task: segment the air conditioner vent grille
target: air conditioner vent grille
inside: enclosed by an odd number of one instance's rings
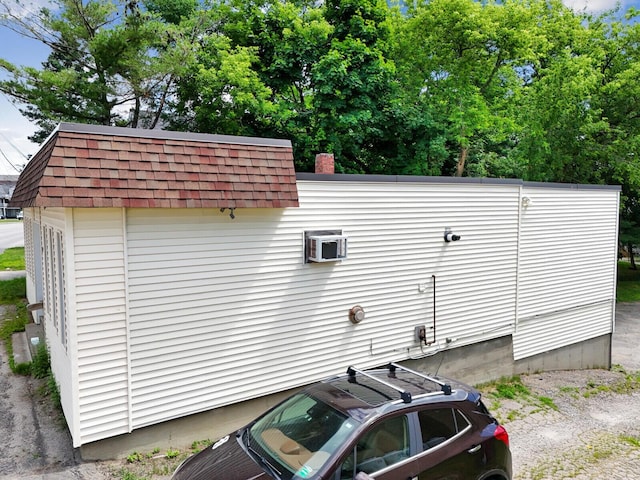
[[[305,261],[317,263],[341,261],[347,259],[348,240],[347,237],[341,234],[316,234],[316,232],[309,232],[305,235],[306,251],[306,256]]]

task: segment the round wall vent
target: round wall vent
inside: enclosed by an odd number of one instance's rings
[[[352,323],[357,324],[361,322],[365,317],[365,312],[364,310],[361,306],[357,305],[353,307],[352,307],[349,312],[349,318]]]

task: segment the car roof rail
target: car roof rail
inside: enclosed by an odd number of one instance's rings
[[[450,385],[437,379],[433,377],[416,371],[395,363],[389,363],[388,366],[389,371],[393,373],[397,369],[404,371],[425,379],[434,383],[440,386],[442,391],[446,395],[451,395],[452,389]]]
[[[349,366],[347,369],[347,373],[349,376],[349,380],[355,382],[356,378],[356,374],[359,374],[373,380],[386,386],[400,393],[400,396],[404,403],[411,403],[412,399],[411,393],[391,383],[381,379],[364,371]]]

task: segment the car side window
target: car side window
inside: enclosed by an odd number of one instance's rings
[[[470,423],[457,409],[447,408],[421,410],[418,414],[422,436],[423,450],[428,450],[448,440],[469,427]]]
[[[371,473],[376,472],[408,458],[410,449],[407,417],[403,415],[382,421],[364,434],[356,446],[353,452],[342,465],[340,479],[345,480],[351,480],[360,472]]]

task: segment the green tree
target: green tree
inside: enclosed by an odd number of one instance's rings
[[[586,151],[589,147],[589,133],[603,127],[600,110],[593,100],[601,81],[601,74],[598,69],[598,60],[594,55],[593,45],[594,33],[583,25],[584,15],[576,14],[558,1],[545,3],[539,2],[535,4],[537,17],[544,40],[537,52],[537,57],[530,67],[525,92],[519,105],[520,121],[525,127],[520,136],[517,150],[521,160],[526,166],[524,173],[526,179],[544,181],[569,182],[593,181],[594,170],[580,159],[586,157]]]
[[[0,82],[0,90],[22,106],[22,113],[40,127],[31,140],[42,141],[59,121],[68,121],[137,127],[154,127],[159,117],[158,110],[164,107],[162,98],[173,78],[165,69],[171,65],[152,53],[167,33],[142,10],[136,1],[116,2],[101,0],[56,0],[54,9],[43,8],[34,13],[26,14],[8,0],[1,0],[0,25],[41,42],[52,50],[41,68],[15,66],[4,60],[0,60],[0,66],[10,77]]]
[[[231,0],[210,5],[198,14],[208,25],[206,32],[194,41],[194,58],[183,70],[175,104],[177,115],[167,121],[172,128],[204,132],[284,137],[292,140],[297,160],[308,158],[309,152],[318,152],[313,135],[311,103],[313,92],[309,71],[325,49],[330,28],[324,19],[320,8],[288,2],[260,3]]]
[[[395,156],[394,147],[395,141],[394,128],[396,116],[394,110],[398,90],[395,81],[395,65],[389,58],[389,26],[387,22],[388,9],[385,3],[374,0],[327,0],[325,4],[325,17],[333,29],[328,50],[313,67],[311,74],[314,87],[313,107],[316,125],[316,135],[323,150],[334,152],[339,170],[355,173],[384,172],[387,159]]]
[[[256,2],[243,0],[230,0],[209,6],[207,11],[213,27],[199,41],[195,62],[184,70],[176,102],[177,116],[170,121],[172,127],[200,131],[285,137],[292,139],[298,170],[312,169],[314,155],[322,150],[335,153],[338,172],[376,172],[396,168],[399,143],[393,128],[405,119],[395,97],[396,87],[393,63],[386,58],[387,42],[387,6],[371,0],[327,3],[321,6],[303,2]],[[223,60],[236,66],[224,69]],[[225,70],[237,74],[235,78],[225,74]],[[240,86],[239,78],[251,81]]]
[[[472,147],[480,147],[503,142],[517,130],[513,107],[523,85],[522,71],[534,60],[536,48],[540,42],[528,3],[513,1],[479,3],[472,0],[433,0],[420,3],[409,11],[406,23],[398,35],[395,57],[405,90],[413,101],[431,113],[446,134],[446,142],[451,151],[453,173],[459,177],[464,174]]]

